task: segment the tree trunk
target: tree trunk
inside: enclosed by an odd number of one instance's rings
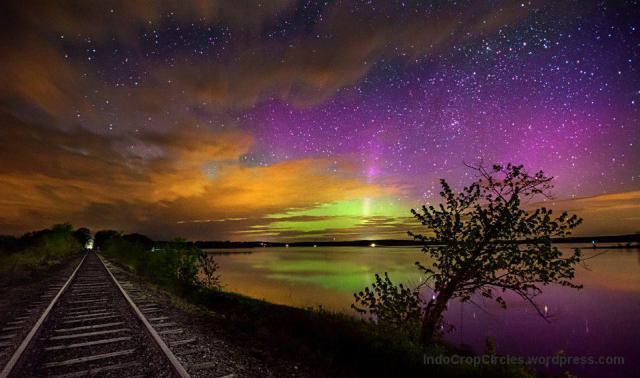
[[[442,292],[437,295],[436,299],[429,302],[424,315],[421,328],[420,341],[425,346],[433,343],[437,330],[441,323],[444,311],[447,309],[447,304],[451,296],[452,295]]]

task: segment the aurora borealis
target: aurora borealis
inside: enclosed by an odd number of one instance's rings
[[[45,2],[13,1],[4,6],[0,90],[0,232],[19,233],[65,221],[95,229],[110,228],[165,238],[182,236],[193,239],[263,240],[404,238],[412,224],[408,209],[437,200],[439,177],[461,187],[474,178],[464,163],[515,162],[557,177],[552,206],[574,211],[586,219],[581,234],[614,234],[640,232],[640,4],[635,1],[460,1],[456,2],[368,1],[164,1]]]

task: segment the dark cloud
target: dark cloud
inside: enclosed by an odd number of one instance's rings
[[[525,8],[506,2],[504,7],[491,7],[481,6],[477,3],[463,10],[444,7],[434,10],[429,17],[421,13],[411,14],[409,10],[390,3],[382,3],[377,7],[357,7],[339,3],[328,7],[321,22],[307,33],[297,34],[286,40],[255,39],[248,41],[240,41],[237,46],[231,46],[233,53],[221,63],[204,59],[178,64],[172,69],[160,68],[156,74],[163,77],[172,77],[200,100],[221,107],[243,108],[250,107],[261,99],[274,96],[301,106],[318,103],[333,95],[340,89],[357,81],[373,68],[380,59],[391,59],[398,58],[410,61],[428,54],[436,54],[451,46],[475,41],[502,28],[508,28],[527,15],[531,8]]]
[[[95,2],[78,0],[66,0],[54,2],[22,0],[5,2],[4,20],[6,26],[12,26],[14,32],[35,31],[43,33],[57,33],[72,39],[90,38],[102,41],[121,40],[126,43],[135,44],[139,33],[152,30],[167,22],[192,23],[207,25],[220,23],[250,31],[258,30],[265,24],[273,21],[290,11],[295,1],[287,0],[274,0],[258,3],[247,0],[224,1],[190,0],[185,1],[173,0],[150,1],[146,0],[111,0]]]
[[[172,107],[177,92],[181,94],[180,105],[194,106],[203,103],[216,108],[246,108],[267,97],[275,96],[300,105],[316,103],[332,95],[341,88],[357,81],[381,60],[397,58],[412,60],[427,53],[434,54],[449,46],[476,40],[499,29],[508,27],[527,15],[531,7],[524,8],[505,2],[504,6],[489,7],[476,4],[467,8],[435,7],[429,16],[414,14],[407,8],[383,3],[377,7],[355,6],[339,2],[321,11],[323,21],[304,33],[292,33],[288,38],[268,38],[281,18],[293,23],[292,1],[275,1],[257,6],[252,2],[162,1],[158,2],[136,1],[94,2],[68,1],[64,2],[10,3],[6,18],[11,18],[5,25],[9,36],[4,39],[4,48],[14,53],[6,59],[2,92],[68,122],[80,112],[82,124],[104,124],[104,116],[100,114],[100,99],[111,99],[110,108],[139,122],[131,113],[155,114]],[[168,65],[167,60],[140,62],[145,72],[141,86],[120,90],[104,83],[104,78],[111,79],[105,68],[96,69],[74,51],[117,48],[129,52],[133,60],[148,54],[149,47],[137,45],[140,34],[169,25],[192,25],[228,27],[233,35],[223,57],[181,59],[181,52],[176,52]],[[261,31],[246,35],[246,30]]]

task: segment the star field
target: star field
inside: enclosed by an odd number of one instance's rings
[[[473,178],[465,164],[518,162],[533,170],[541,169],[556,177],[555,197],[560,201],[612,195],[626,211],[637,211],[640,186],[640,22],[638,2],[465,2],[359,1],[323,2],[301,1],[247,2],[242,4],[154,3],[112,1],[98,4],[16,4],[9,6],[4,25],[14,37],[3,41],[5,73],[1,108],[7,129],[3,143],[29,145],[33,138],[50,141],[40,151],[13,149],[2,155],[6,204],[11,210],[1,224],[8,230],[23,231],[18,218],[38,216],[40,222],[66,220],[89,223],[97,227],[120,227],[157,234],[177,234],[201,238],[309,238],[396,237],[406,231],[406,209],[437,199],[439,177],[461,187]],[[587,230],[594,232],[628,232],[634,229],[602,229],[594,218]],[[43,151],[58,156],[57,164],[38,166]],[[28,174],[15,163],[17,153],[32,164]],[[55,203],[41,191],[47,185],[64,200]],[[291,217],[285,228],[272,220]],[[102,182],[115,184],[116,190],[104,191]]]

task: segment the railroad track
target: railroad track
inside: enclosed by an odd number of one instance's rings
[[[237,377],[239,366],[233,363],[230,355],[221,354],[220,350],[234,354],[221,342],[199,332],[193,326],[191,320],[179,314],[156,295],[131,280],[131,276],[118,267],[105,260],[105,264],[140,310],[146,315],[150,324],[175,355],[191,376],[195,378],[202,377],[231,378]],[[263,372],[250,374],[256,376],[269,376]],[[227,363],[220,363],[223,359]],[[229,365],[234,365],[231,369]]]
[[[89,251],[62,287],[50,289],[47,295],[53,297],[47,306],[0,373],[0,377],[47,376],[67,377],[90,376],[118,376],[189,377],[188,373],[163,340],[159,332],[154,329],[153,322],[158,320],[148,308],[139,308],[97,255]],[[178,334],[181,330],[166,325],[161,332]]]

